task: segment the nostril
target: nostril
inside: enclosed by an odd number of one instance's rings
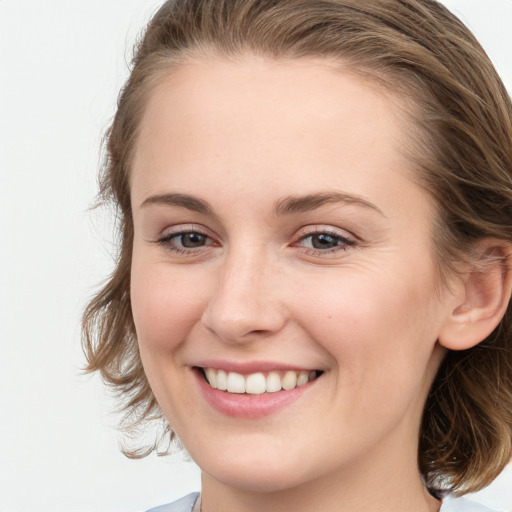
[[[243,278],[241,283],[232,276],[236,273],[232,270],[224,282],[220,283],[215,292],[209,299],[202,316],[202,323],[210,331],[214,333],[222,340],[229,343],[239,343],[255,341],[276,333],[280,331],[286,323],[287,316],[284,310],[275,297],[270,297],[257,289],[257,285],[251,282],[244,284]]]

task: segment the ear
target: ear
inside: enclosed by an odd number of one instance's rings
[[[485,239],[478,242],[475,246],[476,253],[480,255],[479,262],[457,278],[452,288],[451,301],[447,317],[442,325],[438,340],[443,347],[453,350],[463,350],[473,347],[489,336],[502,320],[510,300],[512,291],[512,248],[510,244],[501,240],[493,239]]]

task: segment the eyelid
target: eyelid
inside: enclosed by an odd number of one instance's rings
[[[298,241],[308,236],[316,234],[326,234],[348,240],[356,244],[359,240],[356,236],[346,230],[329,225],[313,225],[303,227],[297,232],[296,239]]]
[[[213,238],[212,234],[205,227],[198,224],[179,224],[166,228],[158,238],[160,240],[173,236],[185,233],[196,232],[209,237]]]
[[[306,226],[300,229],[297,234],[294,242],[290,245],[293,247],[298,247],[305,255],[314,256],[322,256],[337,255],[350,249],[358,246],[359,242],[358,238],[345,230],[328,225],[317,225],[313,226]],[[310,247],[301,247],[300,243],[310,237],[315,235],[326,235],[337,239],[341,242],[334,247],[322,249]]]
[[[346,251],[359,245],[360,241],[356,236],[346,230],[329,225],[309,225],[301,228],[297,231],[290,246],[300,249],[303,254],[314,256],[324,256]],[[186,255],[198,254],[204,252],[213,247],[218,247],[221,245],[214,234],[208,229],[201,225],[192,224],[180,224],[172,226],[166,228],[154,243],[169,251]],[[197,233],[209,239],[206,244],[196,247],[183,247],[179,244],[172,241],[174,237],[178,237],[190,233]],[[340,242],[332,247],[321,248],[301,246],[301,243],[308,238],[316,235],[326,235],[338,240]]]
[[[198,255],[205,252],[212,247],[217,247],[220,245],[217,241],[215,236],[207,229],[203,226],[196,224],[179,224],[165,229],[161,235],[153,242],[167,251],[182,255]],[[203,246],[192,248],[182,247],[178,244],[173,244],[171,239],[190,233],[196,233],[209,239],[210,243],[208,243]]]

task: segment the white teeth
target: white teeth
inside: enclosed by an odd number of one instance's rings
[[[302,386],[308,383],[309,381],[309,372],[305,371],[301,371],[303,372],[300,372],[297,378],[297,387]]]
[[[283,374],[276,371],[271,371],[266,375],[261,372],[255,373],[245,376],[235,372],[227,372],[223,370],[218,370],[211,368],[205,368],[204,371],[206,378],[212,388],[239,394],[245,393],[255,395],[275,392],[283,390],[291,390],[297,387],[303,386],[317,377],[317,371],[287,371]]]
[[[217,380],[217,373],[212,369],[210,368],[205,370],[206,376],[208,381],[212,387],[216,388],[218,387]]]
[[[223,370],[218,370],[217,375],[217,389],[225,391],[225,389],[226,391],[228,386],[227,379],[227,373]],[[210,382],[211,387],[215,387],[215,385]]]
[[[297,384],[297,373],[293,371],[287,371],[284,376],[282,380],[282,388],[286,390],[290,390],[295,388]]]
[[[231,393],[245,393],[245,380],[243,376],[239,374],[234,372],[229,372],[227,379],[227,391]]]
[[[266,391],[269,392],[276,392],[281,390],[282,389],[281,384],[281,380],[279,374],[276,372],[270,372],[267,377],[266,382]]]
[[[251,394],[263,394],[266,390],[266,381],[265,376],[261,373],[256,373],[248,376],[245,381],[245,389],[246,393]]]

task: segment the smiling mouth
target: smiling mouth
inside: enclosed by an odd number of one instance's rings
[[[228,372],[224,370],[211,368],[200,368],[203,374],[205,379],[211,387],[228,393],[258,395],[277,392],[284,390],[287,391],[303,386],[318,378],[323,372],[318,370],[300,371],[286,370],[288,371],[272,371],[264,373],[260,372],[244,375],[234,372]]]

